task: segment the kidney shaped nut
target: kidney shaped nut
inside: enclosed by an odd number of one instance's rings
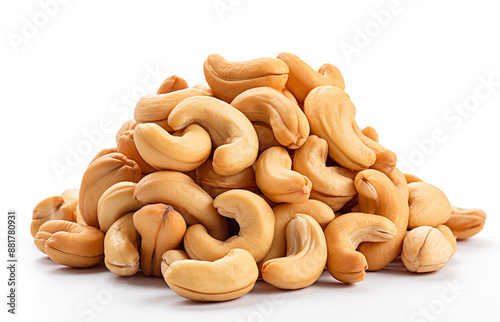
[[[39,229],[41,225],[48,221],[55,220],[63,220],[70,221],[74,222],[76,220],[75,215],[75,211],[72,206],[64,201],[63,197],[59,196],[52,196],[54,197],[49,197],[40,202],[34,209],[33,212],[31,226],[31,233],[34,238]]]
[[[386,243],[399,233],[396,227],[388,218],[371,214],[359,213],[348,213],[337,218],[330,223],[324,231],[328,250],[327,269],[330,274],[336,279],[345,283],[355,283],[364,280],[366,275],[365,271],[369,268],[369,263],[363,254],[356,250],[361,243],[366,242],[376,243],[382,245]]]
[[[95,227],[81,225],[76,223],[62,220],[53,220],[42,225],[35,236],[35,244],[37,248],[48,255],[50,259],[59,264],[77,268],[91,267],[102,261],[104,250],[104,233]]]
[[[82,217],[89,226],[99,228],[99,224],[98,220],[97,211],[99,199],[104,192],[110,187],[116,183],[124,181],[137,182],[141,179],[142,175],[141,171],[136,162],[119,153],[111,153],[103,156],[91,163],[84,173],[81,184],[79,194],[79,207]]]
[[[174,75],[167,77],[160,86],[157,91],[157,94],[164,94],[180,90],[185,89],[189,87],[186,81],[182,78],[175,75]]]
[[[356,112],[354,105],[344,91],[334,86],[320,86],[312,90],[307,97],[304,104],[304,111],[310,123],[312,132],[327,141],[329,148],[329,156],[340,165],[352,170],[360,170],[368,168],[376,162],[376,153],[364,144],[354,131],[353,124]]]
[[[326,141],[314,135],[310,135],[307,139],[303,146],[296,150],[294,154],[292,168],[299,173],[305,176],[311,180],[312,184],[311,198],[322,201],[329,205],[335,211],[341,209],[347,202],[353,198],[356,192],[351,172],[350,176],[345,175],[352,171],[336,166],[327,167],[326,163],[328,155],[328,145]]]
[[[373,151],[376,155],[376,159],[375,163],[370,167],[374,168],[379,169],[380,172],[382,167],[385,170],[382,172],[390,172],[396,167],[397,157],[395,153],[384,147],[376,141],[365,135],[363,131],[357,125],[356,121],[353,121],[353,127],[354,131],[363,143]],[[377,137],[378,140],[378,134]]]
[[[135,228],[133,220],[133,213],[132,212],[123,216],[116,220],[107,232],[104,241],[104,261],[107,268],[113,273],[119,276],[131,276],[137,273],[139,266],[139,250],[140,236]]]
[[[257,135],[259,144],[258,152],[259,154],[266,150],[267,149],[274,146],[281,146],[281,145],[276,139],[273,132],[271,127],[267,124],[262,122],[252,122],[252,126],[253,125]]]
[[[267,87],[258,87],[247,90],[236,97],[230,104],[243,113],[251,122],[263,122],[270,125],[273,131],[275,137],[280,144],[291,149],[297,149],[304,143],[308,136],[310,131],[308,120],[298,105],[289,99],[281,92],[273,88]]]
[[[274,223],[274,215],[270,206],[260,197],[254,193],[244,190],[235,189],[222,193],[214,200],[213,204],[222,216],[235,219],[238,223],[240,227],[239,234],[224,241],[218,240],[210,236],[204,226],[200,225],[194,225],[188,228],[184,240],[184,248],[189,257],[193,259],[207,260],[211,261],[219,259],[228,254],[232,249],[239,248],[247,250],[254,257],[256,262],[262,260],[270,248],[273,239]]]
[[[105,234],[114,222],[124,215],[130,212],[134,212],[142,207],[144,205],[140,201],[134,198],[134,191],[137,184],[133,182],[119,182],[111,186],[103,193],[99,199],[97,214],[100,228]]]
[[[422,182],[415,182],[408,184],[409,194],[409,217],[408,228],[412,229],[422,226],[430,226],[434,227],[439,224],[443,224],[450,218],[452,213],[451,206],[445,194],[438,188],[428,183]]]
[[[409,271],[419,273],[436,271],[444,267],[448,262],[454,252],[454,248],[450,243],[443,235],[439,229],[428,226],[420,226],[408,232],[405,237],[401,254],[401,258],[405,266]]]
[[[197,123],[206,129],[209,133],[216,147],[213,156],[213,167],[216,173],[227,176],[235,174],[252,165],[257,157],[258,151],[258,140],[257,135],[251,123],[245,115],[230,105],[220,100],[210,97],[193,97],[185,100],[178,104],[171,113],[168,119],[169,125],[176,130],[180,130],[193,123]]]
[[[162,203],[171,205],[183,216],[188,226],[200,223],[207,228],[210,235],[217,239],[224,240],[228,237],[228,229],[227,220],[223,217],[219,215],[213,205],[213,199],[187,175],[179,172],[171,171],[159,171],[146,176],[138,183],[134,192],[134,197],[144,204]]]
[[[262,278],[268,283],[282,289],[297,289],[306,287],[312,285],[320,276],[324,270],[327,258],[327,250],[325,238],[322,228],[315,219],[310,216],[303,214],[296,214],[287,226],[286,233],[287,252],[286,257],[282,257],[269,260],[264,263],[262,267]]]
[[[204,64],[203,69],[206,80],[216,97],[229,103],[237,96],[241,93],[251,88],[266,86],[274,88],[280,91],[283,89],[287,80],[289,70],[286,64],[280,60],[266,57],[247,61],[235,62],[226,61],[220,54],[210,54]]]
[[[146,161],[144,159],[139,152],[136,145],[136,140],[135,129],[130,131],[126,131],[118,138],[117,145],[117,152],[121,153],[130,159],[136,162],[141,170],[142,173],[147,174],[157,171],[158,169],[155,168]],[[150,124],[157,125],[152,123]]]
[[[255,170],[256,178],[256,182],[261,191],[265,195],[271,200],[275,202],[303,203],[309,199],[310,193],[312,186],[311,180],[306,176],[292,170],[292,161],[287,151],[284,147],[271,147],[265,151],[259,156]]]
[[[225,301],[235,299],[244,295],[251,291],[258,278],[258,270],[254,259],[248,251],[241,249],[233,249],[227,255],[220,259],[212,262],[195,260],[179,260],[172,263],[168,268],[164,274],[164,279],[170,288],[179,295],[186,298],[198,301]]]
[[[397,229],[397,234],[390,240],[384,243],[368,243],[360,245],[358,249],[366,258],[368,265],[368,270],[372,271],[381,269],[394,260],[400,253],[404,236],[407,229],[409,212],[407,199],[404,193],[383,173],[375,170],[370,169],[359,172],[355,178],[355,185],[358,195],[359,208],[361,212],[379,215],[387,218],[394,223]],[[405,180],[400,172],[402,180]]]
[[[162,255],[168,250],[177,248],[182,242],[183,237],[186,230],[186,224],[183,217],[169,205],[161,204],[151,204],[144,207],[134,213],[133,218],[134,225],[141,236],[140,259],[141,270],[147,276],[152,276],[161,277],[161,269]]]
[[[460,240],[468,238],[480,232],[483,228],[485,224],[486,216],[485,212],[479,209],[467,209],[451,206],[451,212],[452,212],[451,216],[445,223],[452,231],[455,236]]]
[[[161,269],[162,276],[164,276],[166,271],[170,265],[174,262],[181,260],[188,260],[190,259],[186,253],[182,250],[174,249],[173,250],[169,250],[165,252],[162,256]]]
[[[135,141],[137,149],[146,162],[158,169],[166,169],[184,172],[193,170],[200,166],[209,156],[211,152],[211,139],[209,134],[200,126],[196,124],[192,124],[188,126],[177,136],[170,134],[157,124],[151,123],[139,124],[134,131]]]
[[[118,145],[119,138],[127,131],[133,131],[137,124],[136,120],[135,119],[131,119],[124,122],[118,131],[115,138],[116,138],[116,142]]]
[[[222,176],[216,173],[213,168],[211,159],[209,159],[196,169],[196,178],[198,185],[202,188],[214,198],[226,191],[233,189],[242,189],[257,192],[259,189],[256,184],[255,179],[255,173],[253,167],[251,166],[232,176]]]
[[[293,94],[301,105],[310,91],[318,86],[329,85],[335,86],[343,90],[345,87],[344,80],[338,68],[330,64],[323,64],[317,72],[314,70],[306,63],[294,54],[288,53],[281,53],[276,57],[285,62],[290,71],[286,86]]]

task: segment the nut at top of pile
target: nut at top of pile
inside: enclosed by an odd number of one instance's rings
[[[396,166],[396,154],[379,143],[379,134],[371,127],[360,128],[356,121],[356,108],[345,90],[344,80],[338,68],[326,63],[316,71],[292,53],[281,53],[275,58],[262,58],[239,62],[228,61],[218,54],[209,55],[202,67],[207,82],[190,87],[185,80],[174,75],[167,78],[155,94],[146,95],[138,101],[132,119],[123,124],[116,135],[117,146],[100,151],[85,170],[80,187],[43,200],[34,209],[31,230],[36,246],[56,263],[73,267],[89,267],[104,262],[109,270],[118,276],[132,276],[140,270],[144,275],[163,278],[170,288],[179,295],[196,301],[224,301],[237,298],[251,291],[260,275],[265,282],[282,289],[298,289],[313,285],[325,269],[337,280],[344,283],[355,283],[364,280],[368,272],[382,269],[399,256],[408,271],[419,273],[436,271],[444,267],[456,251],[457,241],[477,234],[484,226],[486,215],[482,210],[453,207],[440,189],[410,174],[404,174]]]

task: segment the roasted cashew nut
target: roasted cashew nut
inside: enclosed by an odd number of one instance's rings
[[[408,184],[409,194],[409,217],[408,228],[412,229],[422,226],[429,226],[434,227],[440,224],[443,224],[449,220],[452,214],[451,206],[445,194],[438,188],[428,183],[422,182],[415,182]]]
[[[62,199],[63,197],[64,202],[70,204],[72,208],[76,211],[77,205],[78,207],[79,189],[73,188],[72,189],[68,189],[64,191],[61,194]]]
[[[485,212],[479,209],[468,209],[451,206],[451,212],[452,212],[451,216],[445,223],[452,231],[455,236],[460,240],[468,238],[476,234],[482,230],[485,224],[486,216]]]
[[[139,268],[139,252],[140,236],[134,225],[133,218],[133,213],[128,213],[114,222],[106,233],[104,241],[104,261],[106,266],[110,271],[119,276],[131,276],[136,274]]]
[[[189,87],[186,81],[182,78],[175,75],[174,75],[167,77],[160,86],[157,91],[157,94],[164,94],[188,88]]]
[[[173,250],[169,250],[165,252],[162,256],[161,269],[162,276],[164,276],[166,271],[171,264],[176,261],[183,260],[188,260],[190,259],[186,253],[182,250],[174,249]]]
[[[119,138],[127,131],[133,131],[137,124],[136,120],[134,119],[129,119],[122,124],[115,137],[116,141],[117,145],[118,144]]]
[[[262,122],[253,122],[252,125],[253,125],[257,135],[259,143],[258,153],[260,154],[267,149],[274,146],[281,146],[281,145],[276,139],[273,132],[271,127],[267,124]]]
[[[136,145],[136,139],[135,130],[130,130],[125,132],[117,139],[117,152],[121,153],[130,159],[136,162],[141,170],[142,173],[147,174],[154,172],[158,170],[146,161],[144,159],[139,152]],[[151,123],[149,123],[155,125],[157,124]]]
[[[75,215],[75,211],[71,205],[71,204],[65,202],[62,196],[54,196],[45,199],[36,205],[33,211],[31,226],[31,233],[34,238],[39,229],[41,225],[48,221],[55,220],[63,220],[70,221],[74,222],[76,220]]]
[[[384,173],[390,172],[396,167],[397,157],[395,153],[384,147],[376,141],[365,135],[363,131],[357,125],[356,121],[353,121],[353,127],[354,131],[361,141],[368,147],[373,150],[376,155],[376,160],[372,167],[372,168],[376,167],[377,169],[384,168]],[[377,138],[378,140],[378,133]]]
[[[235,189],[222,193],[214,200],[213,205],[222,216],[235,219],[238,223],[240,227],[239,234],[224,241],[218,240],[210,236],[204,226],[200,225],[194,225],[188,228],[184,240],[184,249],[191,259],[196,259],[213,261],[221,258],[229,253],[231,249],[240,248],[247,250],[254,257],[256,262],[262,260],[270,248],[273,239],[274,225],[274,215],[272,210],[268,204],[260,197],[254,193],[244,190]]]
[[[396,226],[388,219],[384,217],[371,214],[359,213],[348,213],[337,218],[330,223],[324,231],[328,250],[327,269],[330,274],[336,279],[345,283],[355,283],[364,280],[366,275],[365,271],[370,268],[369,263],[362,252],[356,251],[362,242],[369,242],[373,245],[384,245],[398,234]]]

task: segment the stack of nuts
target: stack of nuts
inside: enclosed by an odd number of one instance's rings
[[[335,66],[325,63],[317,72],[294,54],[282,53],[276,58],[265,58],[233,63],[216,54],[209,55],[203,66],[206,82],[190,88],[184,79],[175,76],[167,77],[156,94],[142,97],[135,108],[134,118],[124,124],[116,135],[117,146],[100,152],[85,170],[80,187],[43,200],[34,209],[31,230],[36,246],[56,263],[72,267],[90,267],[103,261],[109,270],[118,276],[132,276],[140,270],[147,276],[163,277],[170,288],[180,296],[199,301],[223,301],[237,298],[251,291],[258,278],[281,289],[298,289],[313,285],[325,268],[336,280],[346,283],[361,282],[367,271],[380,270],[399,257],[409,271],[418,273],[436,271],[445,266],[456,250],[456,239],[465,239],[479,232],[484,226],[485,214],[482,210],[454,208],[440,189],[396,168],[396,154],[379,144],[377,132],[371,127],[359,128],[355,120],[356,109],[345,89],[343,77]]]

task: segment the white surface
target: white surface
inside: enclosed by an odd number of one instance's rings
[[[1,42],[0,78],[2,119],[0,138],[2,143],[1,256],[3,268],[6,256],[5,233],[5,214],[8,209],[18,210],[18,264],[18,316],[8,316],[6,304],[0,306],[3,321],[90,321],[122,320],[215,321],[326,320],[419,321],[499,321],[499,276],[498,199],[500,130],[499,83],[488,97],[480,100],[476,110],[463,117],[449,109],[470,99],[483,77],[500,82],[499,6],[492,1],[400,1],[397,12],[349,61],[340,48],[343,41],[352,44],[358,28],[375,27],[371,12],[389,8],[390,1],[263,1],[226,0],[216,1],[68,1],[29,39],[15,50],[7,37],[21,33],[24,25],[43,10],[36,0],[15,2],[4,0],[0,6]],[[357,108],[357,120],[360,126],[372,125],[378,130],[383,144],[397,153],[400,160],[415,158],[421,149],[415,142],[429,139],[437,128],[447,137],[421,160],[413,159],[414,173],[441,188],[456,206],[483,208],[488,213],[487,225],[479,235],[458,245],[457,253],[443,270],[432,274],[416,275],[404,272],[383,271],[368,274],[366,280],[355,285],[339,285],[327,273],[313,286],[300,291],[282,292],[260,281],[253,292],[235,301],[215,304],[192,303],[175,295],[162,280],[138,276],[132,279],[118,278],[101,267],[77,270],[57,266],[35,249],[29,230],[32,209],[44,197],[60,194],[66,188],[77,187],[86,165],[101,148],[114,146],[114,133],[124,120],[132,117],[135,100],[144,93],[154,93],[159,81],[142,84],[151,78],[148,70],[159,68],[165,75],[178,74],[194,85],[203,80],[202,64],[208,53],[219,52],[232,61],[267,56],[274,56],[283,51],[294,52],[316,69],[326,61],[340,67],[346,81],[346,88]],[[89,151],[70,165],[66,173],[58,176],[52,167],[57,163],[64,164],[69,151],[87,143],[84,131],[95,133],[103,120],[111,122],[113,129],[90,146]],[[213,3],[230,3],[232,9],[219,16]],[[6,270],[2,269],[1,294],[7,294]],[[91,299],[97,299],[97,309],[89,313]],[[467,289],[449,286],[454,281]],[[428,316],[418,315],[421,310],[428,310]]]

